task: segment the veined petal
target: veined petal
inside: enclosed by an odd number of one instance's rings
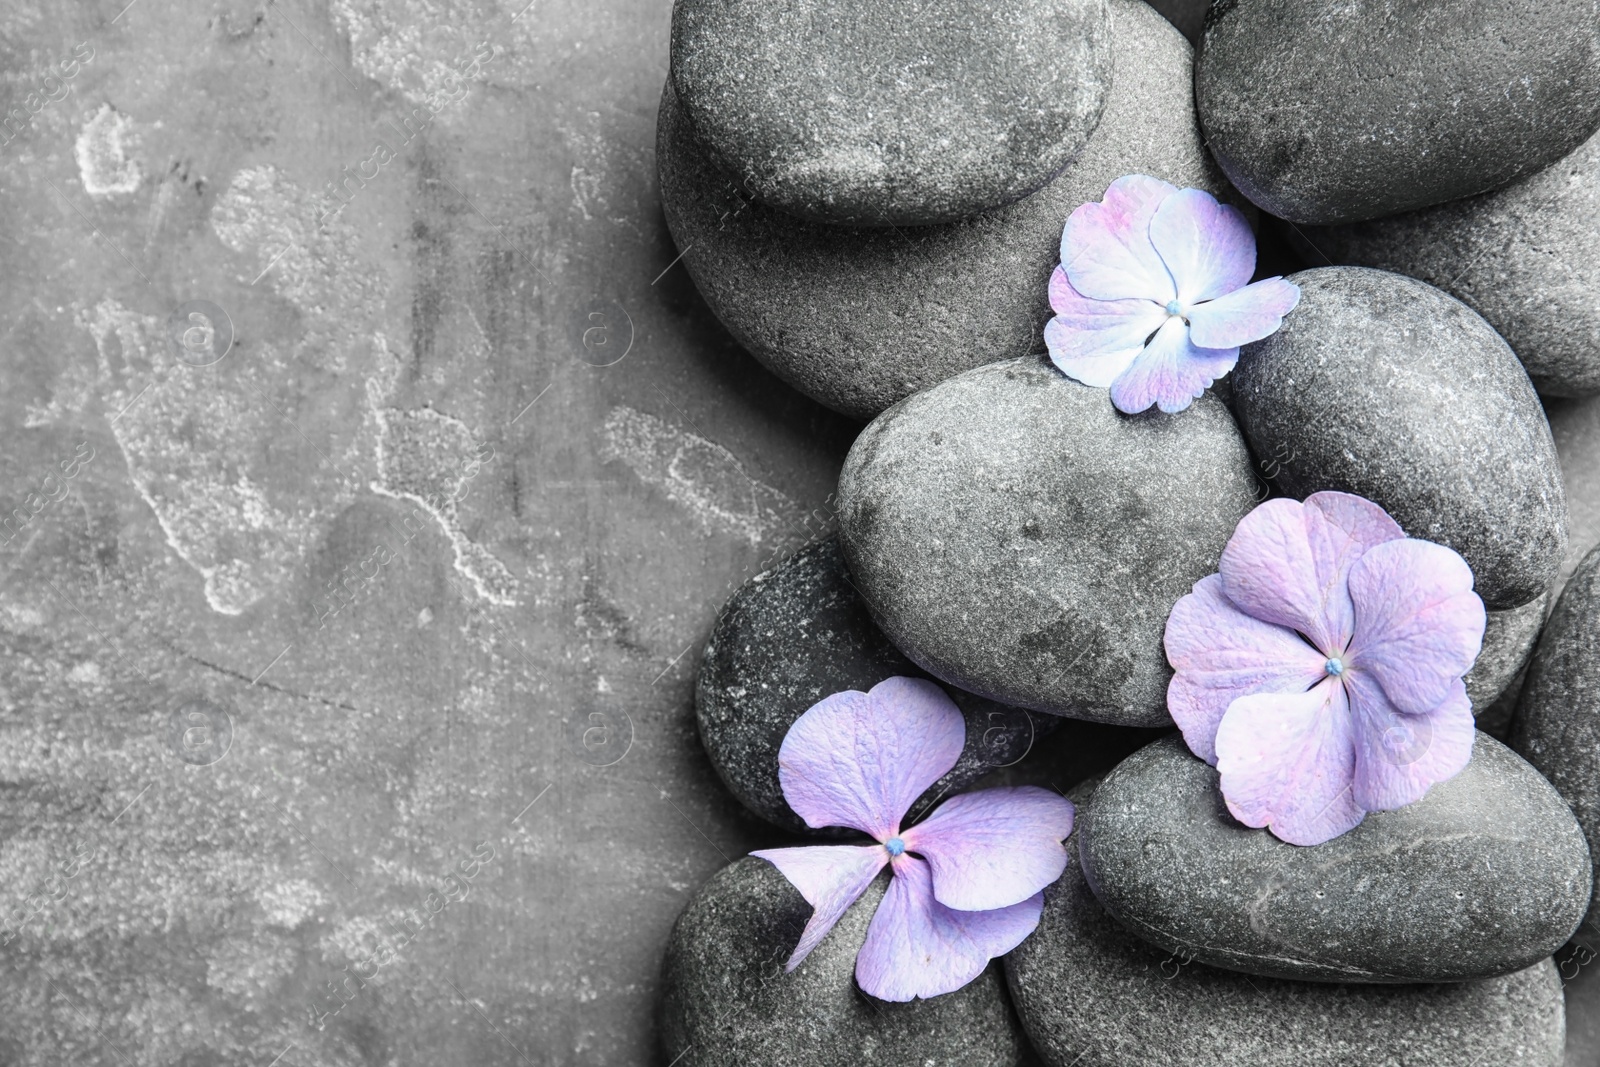
[[[1176,191],[1175,185],[1144,175],[1126,175],[1113,181],[1101,202],[1085,203],[1073,211],[1062,232],[1061,264],[1076,291],[1096,300],[1148,299],[1164,305],[1176,297],[1176,285],[1150,239],[1150,221],[1163,200]]]
[[[1274,835],[1291,844],[1310,845],[1330,840],[1358,825],[1365,813],[1353,797],[1354,733],[1343,685],[1330,679],[1303,693],[1263,694],[1238,698],[1224,715],[1216,737],[1221,790],[1231,813],[1247,826],[1269,828]]]
[[[1454,681],[1449,697],[1437,707],[1420,715],[1403,714],[1387,700],[1381,686],[1366,672],[1354,668],[1345,676],[1355,728],[1356,759],[1353,783],[1355,803],[1368,811],[1397,809],[1421,799],[1432,785],[1447,780],[1461,771],[1469,762],[1476,733],[1471,704],[1462,681]]]
[[[1196,302],[1213,300],[1246,285],[1254,272],[1256,260],[1256,240],[1244,215],[1234,206],[1222,204],[1204,190],[1189,188],[1174,192],[1160,203],[1150,222],[1148,235],[1176,284],[1177,300],[1186,306]],[[1239,341],[1205,345],[1219,348],[1238,347]]]
[[[1143,299],[1107,301],[1088,299],[1073,289],[1064,271],[1058,266],[1052,275],[1050,286],[1051,306],[1058,314],[1045,326],[1044,337],[1053,362],[1064,373],[1090,387],[1108,388],[1143,349],[1147,338],[1169,317],[1160,306]]]
[[[1169,317],[1150,342],[1111,386],[1112,403],[1123,413],[1133,414],[1146,410],[1153,404],[1168,413],[1184,410],[1214,381],[1228,373],[1237,362],[1238,349],[1216,350],[1197,348],[1190,343],[1188,327],[1177,317]]]
[[[1258,693],[1303,692],[1324,676],[1326,658],[1304,642],[1293,630],[1257,619],[1239,610],[1224,594],[1221,575],[1203,577],[1174,607],[1167,622],[1164,641],[1167,657],[1175,672],[1168,689],[1168,709],[1193,753],[1215,766],[1217,759],[1215,740],[1219,723],[1234,699]]]
[[[1379,506],[1352,494],[1324,492],[1311,495],[1304,503],[1282,498],[1265,501],[1242,520],[1223,552],[1219,566],[1225,595],[1240,609],[1258,619],[1300,631],[1325,655],[1341,654],[1349,645],[1355,626],[1347,579],[1355,562],[1375,545],[1405,537],[1400,527]]]
[[[1018,904],[1057,880],[1067,865],[1062,841],[1070,834],[1074,819],[1074,804],[1056,792],[1033,786],[981,790],[951,797],[920,824],[901,833],[907,849],[928,861],[935,899],[946,907],[963,911],[983,911]]]
[[[825,697],[792,724],[779,750],[779,781],[789,806],[811,827],[844,826],[860,830],[882,841],[892,837],[908,807],[959,760],[965,737],[965,720],[951,699],[934,683],[921,679],[892,676],[865,693],[851,690]]]
[[[1355,610],[1355,635],[1351,649],[1351,663],[1374,675],[1392,704],[1406,714],[1420,715],[1442,704],[1471,667],[1481,648],[1486,622],[1485,606],[1473,589],[1474,579],[1470,566],[1451,548],[1425,541],[1404,538],[1371,548],[1350,570],[1349,591]]]
[[[856,963],[856,980],[864,992],[881,1000],[902,1002],[954,992],[979,976],[991,960],[1015,948],[1036,928],[1042,911],[1042,893],[1009,907],[982,912],[954,911],[935,900],[928,866],[910,854],[895,859],[893,880],[870,925]]]
[[[1300,287],[1276,277],[1263,280],[1187,308],[1193,343],[1206,347],[1237,347],[1269,336],[1282,326],[1283,317],[1299,303]]]
[[[808,846],[757,851],[750,854],[774,864],[813,907],[813,912],[785,969],[792,972],[816,946],[864,891],[889,859],[888,853],[881,845],[842,846]]]

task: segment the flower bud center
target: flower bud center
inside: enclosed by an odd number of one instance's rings
[[[1325,670],[1328,675],[1336,677],[1341,676],[1345,670],[1345,666],[1341,660],[1337,657],[1330,657],[1325,664]]]
[[[891,857],[898,857],[905,852],[905,842],[899,837],[893,837],[883,844],[885,848]]]
[[[1165,306],[1165,310],[1169,315],[1181,317],[1182,313],[1182,305],[1176,300],[1171,300]]]

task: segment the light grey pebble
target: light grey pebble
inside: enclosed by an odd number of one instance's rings
[[[1569,547],[1550,595],[1555,599],[1580,562],[1600,541],[1600,396],[1581,400],[1548,400],[1545,407],[1560,461],[1568,506]]]
[[[1524,671],[1544,622],[1550,603],[1549,595],[1545,594],[1523,606],[1502,611],[1488,612],[1482,649],[1471,670],[1464,679],[1474,713],[1481,721],[1482,717],[1514,684]]]

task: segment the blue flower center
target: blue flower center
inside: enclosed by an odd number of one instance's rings
[[[906,849],[904,841],[899,837],[893,837],[884,843],[884,847],[891,857],[898,857],[904,853]]]
[[[1181,316],[1182,310],[1181,304],[1176,300],[1171,300],[1165,306],[1165,311],[1172,316]]]
[[[1341,660],[1337,657],[1330,657],[1325,664],[1325,670],[1328,675],[1338,677],[1342,675],[1345,670],[1345,666]]]

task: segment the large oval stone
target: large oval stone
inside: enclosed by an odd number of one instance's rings
[[[1505,342],[1469,307],[1430,285],[1401,275],[1356,267],[1330,267],[1293,274],[1302,299],[1277,333],[1244,349],[1232,379],[1235,410],[1242,428],[1278,486],[1298,499],[1320,490],[1339,490],[1367,497],[1386,509],[1410,536],[1443,543],[1460,553],[1474,570],[1477,591],[1491,610],[1518,607],[1540,596],[1555,578],[1566,548],[1566,507],[1560,467],[1548,424],[1527,375]]]
[[[1075,157],[1100,119],[1112,76],[1107,0],[1006,0],[979,8],[959,0],[784,0],[681,0],[674,6],[670,74],[680,101],[705,150],[758,199],[778,209],[819,222],[855,226],[912,225],[952,221],[1013,202],[1043,187]]]
[[[1283,0],[1226,0],[1215,4],[1200,41],[1195,82],[1199,112],[1211,149],[1234,184],[1261,208],[1296,223],[1332,224],[1374,218],[1480,193],[1552,163],[1576,148],[1600,126],[1600,23],[1592,0]]]
[[[1511,744],[1550,781],[1576,815],[1592,848],[1600,845],[1600,547],[1586,557],[1567,584],[1535,650],[1512,728]],[[1591,901],[1580,936],[1592,949],[1600,950],[1600,907]]]
[[[664,215],[685,267],[713,312],[752,355],[797,389],[835,410],[866,420],[901,398],[982,363],[1043,351],[1042,328],[1051,315],[1046,292],[1065,221],[1076,206],[1101,197],[1112,180],[1129,173],[1143,173],[1221,194],[1228,188],[1202,144],[1193,110],[1192,49],[1176,30],[1141,0],[1108,0],[1116,76],[1100,122],[1072,164],[1044,189],[1010,206],[954,223],[917,228],[856,229],[814,224],[750,200],[735,177],[722,170],[696,138],[669,83],[658,122],[657,163]]]
[[[846,690],[865,691],[892,675],[926,677],[925,673],[902,655],[873,623],[846,570],[836,537],[805,549],[745,584],[724,606],[705,649],[696,687],[696,711],[700,736],[714,767],[731,792],[755,813],[794,833],[814,833],[784,800],[778,773],[778,751],[792,723],[823,697]],[[1052,730],[1062,720],[954,690],[947,690],[966,720],[966,742],[959,761],[910,810],[921,815],[939,798],[966,787],[990,771],[1016,763],[1028,753],[1037,737]]]
[[[1304,238],[1333,262],[1363,265],[1408,274],[1438,286],[1476,310],[1513,348],[1541,395],[1571,397],[1600,393],[1600,229],[1600,135],[1595,135],[1568,156],[1544,170],[1482,195],[1384,219],[1341,227],[1305,230]]]
[[[1296,846],[1236,822],[1224,805],[1216,770],[1190,753],[1179,737],[1163,738],[1127,759],[1104,779],[1078,824],[1085,875],[1102,903],[1123,925],[1153,944],[1213,965],[1247,973],[1314,981],[1391,983],[1457,981],[1509,974],[1548,956],[1567,940],[1588,907],[1592,871],[1583,832],[1556,790],[1515,753],[1485,734],[1477,733],[1471,763],[1453,779],[1434,785],[1421,801],[1394,811],[1369,813],[1360,826],[1313,848]]]
[[[1466,1067],[1515,1064],[1519,1067],[1559,1067],[1562,1055],[1563,1003],[1555,967],[1547,959],[1504,977],[1450,984],[1386,985],[1309,983],[1226,972],[1146,944],[1115,922],[1098,904],[1073,861],[1058,883],[1047,890],[1042,920],[1034,934],[1005,958],[1013,1002],[1031,1042],[1048,1067],[1396,1067]]]
[[[852,574],[877,623],[909,658],[949,684],[1016,706],[1131,726],[1168,724],[1163,634],[1171,606],[1216,567],[1223,547],[1256,498],[1249,457],[1227,408],[1209,394],[1178,415],[1123,416],[1113,408],[1108,393],[1067,379],[1043,357],[1027,357],[977,368],[903,401],[864,429],[846,458],[839,485],[841,539]]]
[[[1600,396],[1581,400],[1553,400],[1546,403],[1546,411],[1560,460],[1567,497],[1569,542],[1567,555],[1550,595],[1557,596],[1582,559],[1600,542]]]
[[[875,1063],[933,1065],[937,1067],[1017,1067],[1024,1062],[1026,1043],[1007,1000],[999,963],[993,963],[978,979],[954,993],[906,1003],[881,1002],[861,992],[854,979],[855,958],[889,879],[881,875],[797,969],[787,975],[783,969],[811,912],[811,907],[770,862],[745,856],[722,870],[694,894],[672,930],[663,966],[662,1063],[677,1063],[681,1056],[695,1067],[750,1067],[757,1064],[782,1064],[788,1067],[861,1067],[865,1055]]]

